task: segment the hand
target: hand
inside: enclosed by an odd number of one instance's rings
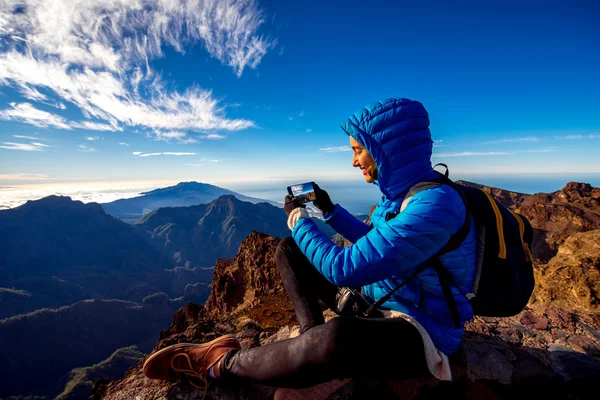
[[[296,198],[291,198],[288,194],[285,198],[284,205],[284,210],[288,216],[289,216],[292,211],[297,208],[306,208],[306,205]]]
[[[318,208],[319,208],[324,215],[327,214],[333,210],[334,206],[327,192],[323,190],[315,183],[313,187],[315,195],[315,199],[312,203]]]

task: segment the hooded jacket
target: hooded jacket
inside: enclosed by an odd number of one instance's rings
[[[402,202],[411,186],[438,176],[431,166],[432,143],[428,113],[420,102],[405,99],[388,99],[354,114],[341,128],[370,152],[377,166],[378,178],[375,182],[383,195],[371,217],[371,226],[359,220],[338,204],[325,218],[326,222],[354,245],[344,248],[339,247],[323,234],[309,217],[300,219],[291,233],[299,247],[315,267],[335,286],[363,287],[365,293],[374,301],[384,296],[410,275],[420,265],[435,255],[462,226],[466,217],[466,208],[459,194],[447,184],[419,192],[411,198],[404,210],[394,218],[386,221],[386,213],[399,211]],[[400,311],[413,317],[426,329],[436,347],[449,356],[461,343],[465,322],[473,317],[473,309],[463,294],[470,291],[475,275],[475,230],[473,224],[470,231],[460,247],[441,256],[440,261],[452,279],[452,291],[458,307],[461,323],[461,327],[455,328],[449,307],[444,297],[438,276],[433,268],[427,268],[395,293],[392,298],[383,304],[382,308]]]

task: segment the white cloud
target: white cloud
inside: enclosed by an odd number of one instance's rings
[[[72,129],[67,123],[66,119],[58,115],[37,109],[29,103],[14,103],[10,103],[11,108],[0,110],[0,119],[7,120],[16,120],[40,127],[53,127],[61,129]],[[2,73],[0,65],[0,74]]]
[[[34,88],[33,88],[26,85],[19,87],[19,92],[26,98],[30,100],[36,101],[40,101],[48,99],[47,98],[47,97]]]
[[[155,156],[162,155],[184,156],[189,156],[196,155],[196,153],[194,152],[160,152],[152,153],[136,152],[131,153],[136,156],[143,157]]]
[[[186,164],[187,166],[198,167],[204,166],[211,164],[217,163],[221,162],[221,160],[215,159],[202,159],[201,158],[200,163],[190,164]]]
[[[306,132],[308,133],[312,132],[312,129],[306,129],[305,133]]]
[[[275,40],[261,36],[258,32],[264,21],[264,14],[256,0],[138,0],[62,0],[58,1],[22,0],[8,0],[0,3],[0,85],[15,87],[31,100],[41,101],[53,94],[59,99],[54,106],[65,109],[63,101],[76,105],[87,118],[94,118],[107,123],[102,126],[84,122],[69,123],[59,116],[51,123],[32,118],[19,118],[4,111],[2,116],[43,127],[52,126],[64,129],[71,127],[100,130],[114,130],[121,125],[139,126],[152,129],[201,131],[210,129],[239,130],[254,126],[251,120],[226,118],[224,108],[209,90],[193,87],[181,92],[168,91],[160,76],[150,68],[150,61],[164,56],[164,49],[169,47],[182,54],[198,43],[213,57],[232,68],[238,77],[248,68],[256,68],[264,56],[275,44]]]
[[[555,136],[556,139],[565,139],[572,140],[591,139],[595,139],[600,138],[600,134],[589,134],[587,135],[573,135],[559,136]]]
[[[22,181],[31,180],[46,180],[51,178],[48,175],[42,174],[17,173],[15,174],[0,174],[0,180],[24,180]]]
[[[218,134],[206,134],[208,135],[200,136],[199,135],[199,139],[216,140],[223,139],[226,137]]]
[[[52,147],[38,142],[33,142],[29,144],[21,143],[7,142],[3,142],[3,145],[0,145],[0,149],[16,150],[27,151],[43,151],[47,147]]]
[[[557,148],[541,148],[541,149],[521,150],[515,152],[522,153],[541,153],[556,152],[561,151]]]
[[[537,137],[531,136],[530,137],[510,138],[502,139],[491,141],[483,142],[483,144],[497,144],[501,143],[522,142],[537,142],[541,140]]]
[[[91,141],[96,141],[101,139],[101,138],[97,136],[95,137],[86,137],[86,140]]]
[[[70,127],[90,130],[103,131],[122,131],[123,129],[115,125],[100,123],[88,121],[82,121],[78,122],[71,122]]]
[[[85,152],[96,152],[96,149],[91,147],[89,147],[85,145],[79,145],[77,146],[81,149],[78,151]]]
[[[13,135],[13,137],[21,139],[36,140],[46,140],[43,138],[30,136],[18,135]]]
[[[328,152],[340,152],[351,151],[352,149],[348,146],[334,146],[330,147],[327,147],[318,149],[321,151]]]
[[[445,153],[433,154],[432,157],[456,157],[477,156],[490,156],[503,155],[507,155],[514,154],[511,152],[460,152],[458,153]]]
[[[194,139],[189,137],[187,133],[179,131],[166,131],[154,130],[152,133],[155,140],[160,141],[164,141],[169,142],[173,140],[180,143],[188,144],[198,142]]]
[[[120,142],[119,145],[126,146],[127,146],[128,148],[129,144],[124,142]]]

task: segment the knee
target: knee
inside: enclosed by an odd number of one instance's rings
[[[276,255],[275,253],[276,260],[278,260],[291,254],[296,247],[297,249],[297,245],[292,237],[284,237],[279,243],[276,249]]]
[[[346,318],[337,317],[328,321],[326,324],[322,325],[323,331],[319,333],[319,338],[317,339],[320,344],[320,349],[327,360],[334,361],[343,358],[345,352],[346,334],[349,327]]]

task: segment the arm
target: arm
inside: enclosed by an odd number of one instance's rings
[[[395,218],[371,230],[349,247],[343,249],[337,246],[322,234],[311,220],[307,219],[300,220],[291,233],[302,251],[316,268],[334,285],[355,287],[366,285],[394,276],[402,278],[410,275],[413,269],[437,253],[447,242],[452,234],[458,230],[464,221],[465,211],[460,198],[451,188],[441,187],[421,192],[413,197],[406,209]]]
[[[337,203],[331,212],[323,217],[325,222],[350,242],[355,243],[360,238],[367,234],[369,230],[369,225],[368,225],[351,214]]]

